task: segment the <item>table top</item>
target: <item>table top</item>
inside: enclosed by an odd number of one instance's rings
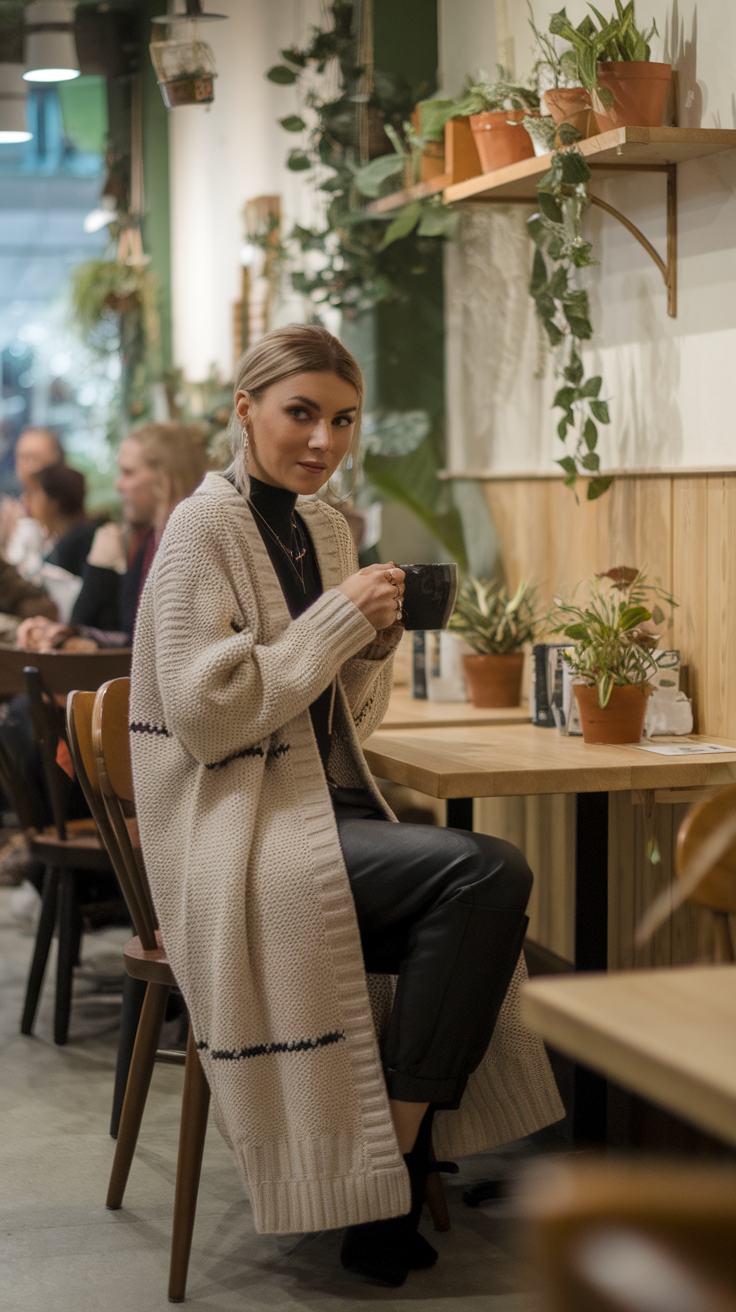
[[[529,707],[477,708],[468,702],[435,702],[425,699],[414,699],[408,687],[395,687],[392,692],[388,709],[378,731],[418,728],[432,728],[486,725],[503,725],[529,723]]]
[[[536,978],[524,986],[521,1012],[528,1024],[553,1047],[732,1144],[736,1142],[736,964],[607,974]]]
[[[132,649],[105,649],[89,653],[55,652],[41,653],[0,644],[0,697],[8,697],[27,692],[23,670],[27,665],[39,669],[46,689],[50,693],[64,695],[75,689],[94,690],[110,679],[129,676]]]
[[[712,737],[702,740],[732,747],[730,753],[677,757],[661,756],[630,746],[588,745],[579,737],[564,737],[555,730],[527,724],[396,730],[389,728],[378,730],[363,744],[367,761],[373,774],[438,798],[510,796],[702,786],[736,782],[736,742]]]

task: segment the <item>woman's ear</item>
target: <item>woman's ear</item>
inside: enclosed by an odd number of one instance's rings
[[[244,391],[238,391],[235,400],[235,410],[242,423],[247,424],[251,406],[251,399],[249,393]]]

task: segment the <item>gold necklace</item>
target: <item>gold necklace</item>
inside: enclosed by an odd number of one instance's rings
[[[306,553],[306,544],[302,542],[301,549],[297,554],[283,543],[278,535],[252,501],[250,498],[248,502],[250,507],[257,515],[268,531],[277,543],[287,555],[302,586],[302,590],[306,593],[306,587],[304,579],[304,567],[297,568],[297,563],[303,560]],[[296,521],[292,515],[291,521],[292,535],[296,534],[301,537]]]

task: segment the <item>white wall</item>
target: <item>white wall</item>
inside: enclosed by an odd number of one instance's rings
[[[601,454],[609,468],[736,466],[736,412],[731,391],[736,355],[736,151],[681,165],[678,171],[679,205],[678,316],[668,318],[662,278],[645,252],[615,219],[591,209],[584,222],[601,266],[587,272],[595,337],[585,363],[603,373],[605,393],[611,398],[612,425],[602,433]],[[636,0],[640,25],[655,17],[661,36],[653,42],[653,58],[671,61],[680,73],[680,126],[736,128],[736,4],[731,0],[673,0]],[[535,382],[529,362],[534,352],[528,350],[486,432],[458,401],[458,378],[451,379],[455,404],[451,418],[453,467],[517,470],[550,468],[561,451],[549,405],[551,381]],[[517,0],[441,0],[444,85],[457,92],[465,73],[496,66],[496,31],[505,32],[505,50],[514,49],[517,76],[525,76],[533,59],[526,4]],[[665,250],[664,177],[633,175],[594,180],[595,192],[632,219],[663,255]],[[531,0],[536,23],[543,30],[555,5],[549,0]],[[576,24],[587,10],[583,0],[568,0],[567,13]],[[459,359],[457,321],[450,334],[450,361]],[[612,7],[612,0],[597,5],[605,13]]]
[[[303,176],[283,167],[289,148],[301,144],[299,136],[284,132],[275,121],[297,109],[294,89],[277,87],[264,78],[265,71],[279,60],[278,49],[304,40],[310,23],[320,18],[319,0],[220,0],[208,7],[230,15],[228,21],[202,25],[201,34],[214,50],[218,72],[212,107],[184,107],[169,112],[172,256],[172,300],[175,362],[191,380],[202,380],[214,364],[225,379],[231,376],[233,360],[233,304],[240,299],[241,273],[239,254],[243,241],[243,204],[261,194],[281,194],[286,231],[294,220],[311,222],[312,198]]]

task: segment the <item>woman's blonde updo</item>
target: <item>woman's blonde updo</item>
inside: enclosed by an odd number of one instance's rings
[[[354,458],[358,448],[364,397],[364,382],[362,372],[356,360],[340,341],[320,325],[294,323],[272,330],[246,351],[235,368],[234,397],[242,390],[257,402],[270,387],[286,378],[305,372],[333,373],[356,388],[357,407],[352,438],[348,455]],[[241,420],[234,409],[228,427],[233,460],[226,473],[243,494],[247,495],[249,485]]]

